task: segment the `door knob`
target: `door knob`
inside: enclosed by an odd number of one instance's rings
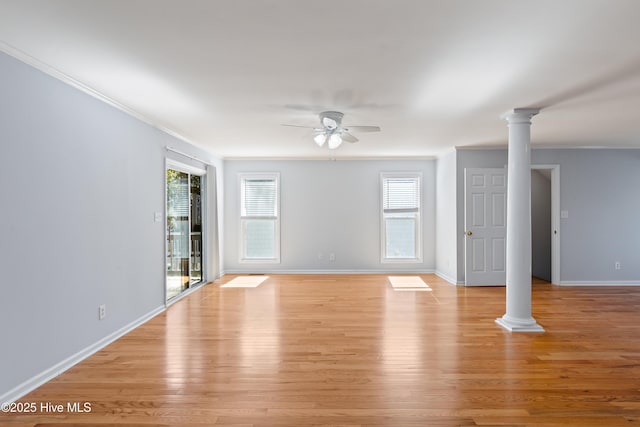
[[[472,234],[472,231],[467,231],[465,234],[468,236],[472,236],[473,232]]]

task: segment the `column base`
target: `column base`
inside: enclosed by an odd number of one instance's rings
[[[527,321],[516,320],[508,318],[506,314],[505,316],[496,319],[495,322],[502,327],[507,330],[511,332],[544,332],[544,330],[541,326],[536,323],[535,319],[531,318]]]

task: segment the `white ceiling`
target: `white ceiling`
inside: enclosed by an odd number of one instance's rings
[[[512,107],[542,107],[541,113],[533,119],[532,135],[534,147],[597,146],[640,147],[640,1],[634,0],[313,0],[0,0],[0,49],[58,75],[64,75],[157,125],[223,157],[396,157],[435,156],[455,146],[505,145],[508,129],[499,116]],[[381,133],[356,134],[361,142],[344,145],[331,153],[313,143],[310,130],[279,126],[283,123],[315,126],[318,112],[331,109],[345,112],[345,125],[379,125]]]

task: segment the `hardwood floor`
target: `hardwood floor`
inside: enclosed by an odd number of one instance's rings
[[[271,276],[257,288],[220,288],[234,276],[227,276],[169,307],[167,311],[20,400],[40,403],[90,402],[92,412],[52,414],[39,411],[32,415],[0,414],[0,425],[120,425],[311,426],[604,426],[608,427],[640,425],[640,289],[632,287],[557,287],[546,284],[533,285],[533,316],[547,331],[542,334],[509,334],[493,322],[505,312],[505,288],[457,288],[432,275],[420,275],[432,290],[394,292],[384,275]]]

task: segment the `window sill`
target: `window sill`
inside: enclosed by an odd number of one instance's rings
[[[422,263],[422,259],[418,258],[383,258],[381,261],[382,264],[415,264]]]
[[[280,260],[278,259],[256,259],[246,258],[242,258],[238,261],[241,263],[248,264],[246,263],[259,264],[280,264]]]

